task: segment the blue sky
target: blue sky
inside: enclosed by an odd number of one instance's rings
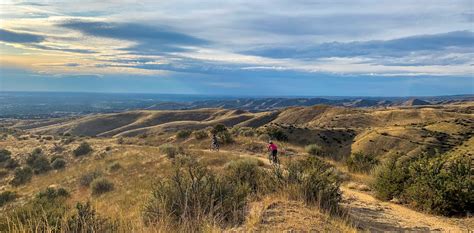
[[[20,1],[0,0],[0,91],[50,91],[125,92],[237,95],[351,95],[382,96],[474,94],[474,1],[309,1],[305,0],[269,1],[211,1],[207,0],[159,1]]]

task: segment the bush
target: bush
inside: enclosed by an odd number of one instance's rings
[[[112,191],[114,188],[114,184],[108,180],[104,178],[100,178],[93,180],[91,184],[92,194],[95,195],[100,195],[104,193]]]
[[[164,154],[169,158],[171,159],[176,157],[177,155],[185,153],[182,147],[176,146],[169,144],[164,144],[159,147],[159,151]]]
[[[113,163],[109,165],[108,170],[112,172],[116,171],[122,168],[121,164],[118,162],[113,162]]]
[[[11,152],[8,150],[4,149],[0,149],[0,162],[3,162],[9,160],[7,159],[11,159]]]
[[[23,167],[25,168],[16,168],[14,172],[14,177],[10,182],[10,184],[14,186],[18,186],[26,183],[32,180],[33,173],[32,169],[28,167]]]
[[[338,204],[341,200],[342,197],[340,189],[341,180],[333,167],[329,164],[315,157],[309,157],[305,160],[301,160],[291,161],[288,165],[288,174],[287,181],[289,187],[293,187],[297,193],[291,195],[302,198],[307,204],[314,205],[319,205],[320,208],[333,212],[338,210]]]
[[[14,209],[5,213],[5,218],[0,219],[0,231],[6,230],[16,232],[61,232],[59,229],[61,225],[61,221],[65,218],[67,211],[67,207],[65,204],[66,197],[61,190],[59,194],[55,189],[50,188],[37,194],[34,199],[31,200],[24,205]],[[19,230],[12,230],[10,227],[16,228]]]
[[[85,142],[82,142],[73,152],[74,156],[78,157],[81,156],[86,155],[92,152],[93,151],[92,148],[89,143]]]
[[[146,203],[143,212],[143,216],[146,223],[151,224],[163,222],[170,222],[172,226],[180,227],[180,231],[202,231],[201,227],[207,223],[224,226],[238,224],[244,220],[247,203],[246,199],[249,192],[248,187],[236,185],[233,182],[227,181],[225,177],[221,177],[203,166],[193,159],[188,157],[180,157],[174,164],[173,173],[160,180],[154,185],[151,197]]]
[[[18,165],[20,165],[18,161],[12,158],[11,158],[7,160],[6,160],[4,164],[4,167],[8,169],[14,169],[18,167],[20,166]]]
[[[89,187],[92,181],[97,178],[103,175],[102,174],[100,171],[91,171],[93,172],[89,172],[81,176],[79,180],[79,185],[85,187]]]
[[[24,205],[5,212],[4,218],[0,218],[0,232],[118,232],[118,225],[106,218],[98,216],[95,210],[91,207],[90,203],[77,203],[73,211],[66,202],[68,195],[66,190],[62,189],[55,189],[49,188],[41,192],[32,200],[28,202]],[[122,229],[128,233],[131,230]]]
[[[207,138],[208,136],[207,132],[204,130],[196,130],[198,131],[194,131],[193,134],[194,138],[198,140],[201,140]]]
[[[9,191],[4,191],[0,193],[0,208],[9,202],[10,202],[16,199],[17,196],[15,192]]]
[[[218,139],[221,143],[226,144],[234,142],[233,138],[231,133],[227,131],[224,131],[217,134]]]
[[[322,146],[320,146],[316,144],[311,144],[307,146],[306,145],[305,150],[306,152],[311,155],[322,156],[323,156],[323,151],[321,147]]]
[[[216,135],[222,132],[223,132],[227,131],[227,127],[225,125],[221,124],[218,124],[214,126],[211,130],[212,135],[213,134],[217,134]]]
[[[59,158],[55,159],[51,164],[51,167],[56,170],[62,169],[65,168],[66,162],[66,160],[61,158]]]
[[[275,190],[275,183],[270,179],[271,175],[267,174],[266,170],[262,168],[259,160],[255,159],[241,159],[239,160],[233,161],[228,164],[225,169],[225,175],[227,180],[237,186],[244,186],[250,188],[251,192],[256,193],[267,193]]]
[[[186,130],[181,130],[177,132],[176,137],[179,139],[183,139],[187,138],[191,135],[192,131]]]
[[[456,215],[464,215],[474,212],[474,193],[469,190],[474,190],[474,183],[472,180],[473,170],[470,168],[472,159],[467,155],[443,155],[429,156],[424,154],[417,157],[403,160],[405,158],[394,159],[392,158],[377,171],[374,188],[378,197],[387,200],[396,198],[417,208],[432,213],[449,216]]]
[[[75,208],[76,212],[68,221],[68,228],[70,232],[119,232],[117,224],[116,224],[108,219],[98,216],[95,210],[91,205],[89,201],[85,203],[77,203]]]
[[[243,127],[239,129],[239,135],[246,137],[251,137],[255,136],[256,133],[254,128],[248,127]]]
[[[279,128],[274,126],[270,126],[265,128],[265,133],[272,139],[274,139],[280,141],[286,141],[288,140],[288,136],[285,134],[283,130]]]
[[[269,135],[267,134],[262,134],[258,136],[258,139],[261,141],[267,142],[271,139]]]
[[[40,174],[48,171],[51,170],[51,166],[49,160],[45,158],[41,151],[34,151],[33,153],[29,154],[26,160],[28,166],[30,166],[35,174]]]
[[[361,152],[357,152],[353,154],[347,159],[346,163],[350,172],[358,172],[367,173],[371,171],[378,163],[378,160],[373,155],[365,154]]]

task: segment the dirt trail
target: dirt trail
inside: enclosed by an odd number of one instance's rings
[[[404,206],[388,202],[381,201],[366,193],[344,187],[342,187],[343,197],[342,206],[348,210],[349,217],[360,229],[378,232],[394,231],[413,232],[468,232],[468,226],[463,226],[463,220],[430,215],[412,210]]]
[[[380,201],[369,194],[361,191],[350,189],[346,187],[341,187],[343,197],[342,206],[348,211],[348,215],[351,220],[359,229],[374,232],[385,232],[389,231],[404,232],[467,232],[471,229],[474,221],[463,219],[449,218],[427,214],[415,211],[401,205],[388,202]],[[270,164],[267,158],[240,152],[232,152],[237,154],[242,157],[256,158],[268,165]],[[222,152],[231,153],[230,151],[221,150]]]

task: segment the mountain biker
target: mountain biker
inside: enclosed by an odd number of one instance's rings
[[[216,134],[213,134],[211,140],[211,149],[213,149],[218,150],[219,146],[218,141]]]
[[[277,146],[271,141],[269,141],[268,147],[268,151],[272,152],[271,153],[271,159],[275,164],[278,160],[277,159],[277,152],[278,154]]]

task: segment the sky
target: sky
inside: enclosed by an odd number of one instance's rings
[[[389,0],[332,0],[322,1],[294,0],[224,1],[220,0],[144,1],[119,0],[82,1],[22,1],[0,0],[0,91],[44,91],[153,93],[288,96],[420,96],[474,94],[474,0],[435,1]]]

